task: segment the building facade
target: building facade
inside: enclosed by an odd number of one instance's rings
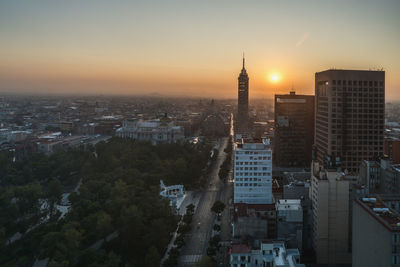
[[[357,172],[360,164],[362,160],[370,160],[383,155],[384,129],[385,101],[385,71],[379,71],[347,70],[338,70],[333,69],[315,73],[315,158],[326,167],[341,167],[350,171]]]
[[[274,107],[275,109],[275,122],[274,151],[274,164],[283,167],[310,167],[312,156],[312,148],[314,140],[314,96],[306,95],[296,95],[294,91],[286,95],[275,95]]]
[[[380,158],[382,159],[370,161],[364,160],[360,166],[359,179],[361,184],[365,185],[367,188],[367,192],[371,194],[379,193],[388,194],[400,194],[400,164],[392,164],[392,161],[388,158]]]
[[[270,204],[273,202],[272,191],[272,152],[269,141],[268,139],[258,141],[251,139],[246,140],[242,138],[242,141],[235,143],[234,150],[234,203],[259,204]]]
[[[349,236],[349,182],[345,177],[344,173],[326,169],[321,166],[318,162],[313,161],[312,168],[310,198],[312,200],[313,222],[313,245],[316,256],[317,264],[347,264],[351,263],[351,255],[349,247],[350,243]]]
[[[274,204],[251,204],[239,203],[234,205],[234,218],[232,226],[232,236],[235,238],[241,238],[250,237],[260,239],[268,238],[269,239],[276,239],[276,210]]]
[[[305,265],[300,263],[300,254],[298,249],[286,249],[284,242],[274,241],[276,242],[262,242],[256,245],[250,246],[246,244],[232,244],[232,248],[230,258],[230,266],[233,267],[304,267]]]
[[[303,217],[303,211],[300,199],[281,199],[276,203],[277,221],[277,238],[280,240],[285,240],[286,244],[289,248],[297,248],[302,251],[302,247]]]
[[[354,201],[353,208],[352,245],[352,267],[365,267],[386,266],[391,267],[400,266],[400,219],[399,208],[400,200],[399,196],[391,196],[380,195],[372,197],[366,198],[361,198]]]
[[[400,139],[392,137],[391,137],[384,139],[384,152],[385,156],[387,156],[392,163],[393,164],[400,164]]]
[[[124,138],[131,138],[140,141],[149,141],[154,145],[160,143],[173,143],[184,140],[184,132],[183,127],[179,126],[175,126],[174,123],[167,118],[160,119],[147,121],[133,119],[135,120],[124,120],[121,128],[117,129],[116,136]]]
[[[179,210],[183,201],[185,197],[184,185],[176,185],[166,186],[163,182],[163,180],[160,180],[160,196],[164,198],[166,198],[170,201],[170,205],[173,209],[175,211]]]

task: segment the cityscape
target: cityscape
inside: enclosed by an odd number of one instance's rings
[[[400,267],[400,39],[400,3],[393,1],[339,1],[335,4],[322,1],[206,2],[202,3],[119,1],[114,3],[98,0],[92,3],[40,1],[35,4],[7,0],[0,4],[0,119],[0,266],[30,267],[103,266],[197,267],[216,266],[247,267]],[[259,33],[261,25],[271,30],[268,41]],[[321,39],[326,38],[326,46],[321,48]],[[320,13],[330,9],[324,18]],[[349,42],[342,51],[343,41]]]

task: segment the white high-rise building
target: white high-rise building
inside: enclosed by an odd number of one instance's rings
[[[261,140],[258,141],[250,139],[243,139],[239,142],[235,143],[234,152],[234,203],[261,204],[270,204],[273,202],[272,191],[272,152],[269,139]]]

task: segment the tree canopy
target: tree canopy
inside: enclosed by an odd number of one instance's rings
[[[159,192],[160,178],[167,184],[182,184],[188,189],[198,187],[209,158],[211,146],[203,144],[161,144],[156,146],[128,139],[113,138],[106,142],[98,143],[94,148],[96,155],[91,150],[75,149],[58,152],[49,156],[39,154],[13,163],[11,152],[0,152],[0,265],[9,265],[31,266],[35,260],[49,258],[49,266],[123,266],[127,264],[131,266],[156,266],[164,252],[179,219],[172,211],[167,200],[160,197]],[[68,199],[71,204],[69,212],[61,218],[56,206],[65,192],[71,192]],[[5,241],[10,239],[17,231],[22,235],[21,239],[5,246]],[[81,184],[77,193],[72,191],[81,179]]]
[[[222,213],[225,207],[225,204],[222,202],[218,200],[213,204],[212,208],[211,206],[211,211],[215,212],[216,213]]]

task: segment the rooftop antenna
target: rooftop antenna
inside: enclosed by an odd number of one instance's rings
[[[243,51],[243,70],[245,67],[245,55]]]

